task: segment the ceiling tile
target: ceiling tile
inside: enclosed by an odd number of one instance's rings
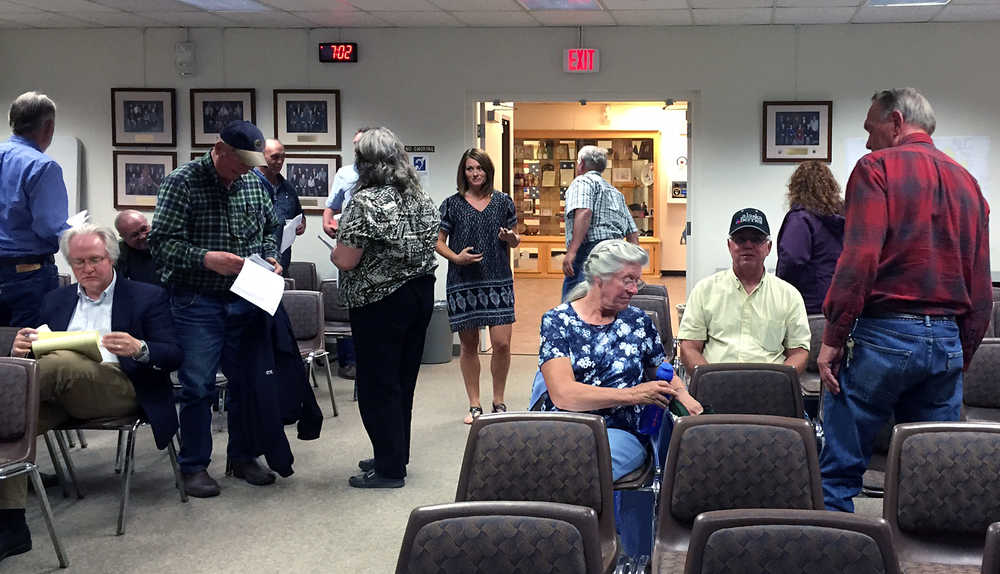
[[[366,11],[437,11],[436,7],[425,0],[349,0],[349,2],[357,8]]]
[[[384,11],[386,12],[373,11],[371,14],[395,26],[404,27],[454,27],[463,26],[463,23],[459,21],[454,17],[447,13],[442,11],[431,12],[423,11]]]
[[[958,5],[1000,5],[1000,0],[952,0],[950,3],[951,6]]]
[[[615,21],[622,26],[663,26],[692,25],[692,19],[690,10],[613,10],[611,13]]]
[[[458,11],[450,13],[468,26],[485,27],[525,27],[540,26],[539,22],[523,11],[515,12],[464,11]]]
[[[769,24],[771,20],[772,8],[746,8],[744,9],[699,9],[693,10],[694,21],[695,25],[752,25]]]
[[[441,10],[466,12],[471,11],[523,11],[523,8],[514,0],[429,0]]]
[[[939,22],[982,21],[1000,20],[1000,5],[949,5],[932,21]]]
[[[607,10],[660,10],[683,9],[688,9],[688,4],[687,0],[603,0],[602,3]]]
[[[690,0],[690,6],[695,9],[725,9],[748,8],[755,8],[770,7],[774,5],[774,0]]]
[[[847,6],[856,7],[865,3],[868,0],[776,0],[775,6],[780,7],[843,7]]]
[[[138,15],[149,17],[177,27],[232,27],[234,22],[212,13],[204,12],[172,12],[168,13],[162,12],[142,12]]]
[[[808,8],[779,8],[775,9],[774,24],[844,24],[849,22],[857,9],[852,7]]]
[[[69,12],[64,15],[91,22],[96,26],[103,27],[161,27],[165,25],[164,18],[157,18],[142,16],[135,14],[123,12],[111,13],[85,12]]]
[[[11,13],[41,13],[41,11],[31,6],[9,2],[0,1],[0,15]]]
[[[202,11],[197,7],[174,0],[92,0],[97,4],[130,12],[162,12],[185,11]]]
[[[4,15],[4,19],[20,23],[29,26],[40,28],[78,28],[93,27],[93,23],[60,14],[50,13],[36,13],[31,14],[10,14]]]
[[[265,28],[295,28],[312,27],[311,23],[291,13],[279,11],[265,13],[257,12],[227,12],[219,14],[227,19],[235,22],[241,26]]]
[[[115,9],[85,0],[32,0],[29,2],[21,2],[24,4],[30,4],[31,7],[41,10],[52,12],[74,12],[97,11],[114,11]]]
[[[24,24],[12,21],[4,20],[0,19],[0,29],[23,29],[27,26]]]
[[[545,26],[613,26],[614,22],[609,13],[601,11],[563,11],[539,11],[531,12],[531,15]]]
[[[896,6],[892,7],[876,6],[864,6],[858,10],[851,22],[856,23],[908,22],[924,22],[928,21],[943,9],[939,6]]]
[[[292,11],[341,11],[352,12],[358,10],[346,0],[256,0],[261,3],[275,8]]]
[[[384,27],[389,25],[389,23],[370,14],[362,12],[314,11],[302,11],[300,12],[295,12],[296,15],[307,20],[319,27]]]

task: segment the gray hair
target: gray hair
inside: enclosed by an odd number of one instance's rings
[[[85,223],[72,227],[62,233],[60,240],[60,250],[64,257],[68,260],[70,259],[69,250],[69,245],[72,239],[78,236],[87,235],[98,235],[102,240],[112,264],[117,262],[119,255],[119,250],[118,237],[111,228],[90,223]]]
[[[355,166],[359,175],[358,182],[354,189],[358,190],[388,186],[394,187],[401,193],[412,191],[420,192],[420,183],[402,143],[392,131],[384,127],[376,127],[363,132],[355,147]]]
[[[54,119],[56,108],[55,104],[46,94],[30,91],[22,94],[15,99],[9,109],[8,117],[10,126],[14,134],[21,136],[31,134],[43,126],[46,122]]]
[[[595,279],[599,278],[605,279],[619,273],[627,264],[637,264],[644,267],[648,262],[649,257],[647,252],[639,246],[621,239],[603,240],[595,246],[583,264],[583,281],[575,286],[568,294],[566,300],[568,302],[583,298],[589,291]]]
[[[899,89],[883,90],[875,93],[872,98],[873,102],[877,103],[881,111],[881,119],[886,120],[893,111],[898,111],[906,123],[918,126],[925,131],[928,135],[932,135],[936,127],[936,120],[934,111],[929,102],[917,89],[909,87]]]
[[[593,145],[582,146],[577,155],[577,159],[584,167],[588,171],[603,171],[607,166],[607,150]]]

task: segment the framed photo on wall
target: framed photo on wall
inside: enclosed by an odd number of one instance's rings
[[[137,209],[151,209],[155,207],[158,190],[165,176],[176,168],[177,154],[172,152],[125,151],[115,150],[113,154],[114,174],[114,205],[116,209],[132,208]]]
[[[303,211],[307,213],[322,213],[329,192],[329,188],[335,174],[341,165],[341,156],[332,154],[287,154],[281,173],[297,192]]]
[[[274,90],[274,133],[287,149],[314,149],[341,150],[340,127],[340,103],[339,90]]]
[[[832,161],[832,101],[764,101],[763,106],[763,117],[761,159],[763,163],[791,163],[809,160],[816,160],[828,162]]]
[[[113,146],[158,146],[171,147],[176,145],[175,102],[175,90],[171,88],[158,89],[154,88],[111,88]]]
[[[190,94],[191,138],[191,147],[208,146],[214,145],[222,128],[230,122],[242,119],[256,124],[255,89],[191,89]]]

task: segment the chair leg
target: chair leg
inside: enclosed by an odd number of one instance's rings
[[[39,473],[37,467],[32,465],[29,475],[41,505],[44,519],[55,551],[61,568],[67,568],[70,564],[61,542],[55,529],[54,524],[51,507]]]
[[[114,470],[116,474],[120,474],[122,472],[123,460],[123,443],[125,436],[124,431],[120,430],[118,432],[118,436],[116,453],[114,465]]]
[[[50,432],[47,432],[42,435],[45,441],[49,455],[55,471],[60,483],[64,498],[69,498],[70,494],[69,489],[69,483],[61,461],[57,451],[57,447],[53,443]]]
[[[305,359],[307,368],[309,372],[309,375],[313,388],[318,388],[319,386],[315,376],[315,372],[314,368],[315,366],[313,358],[311,356]]]
[[[87,449],[88,445],[84,435],[83,430],[77,428],[76,432],[77,438],[80,444],[80,449]]]
[[[121,494],[120,509],[116,535],[123,535],[125,532],[125,523],[129,499],[131,478],[134,464],[135,429],[139,425],[134,425],[131,430],[126,431],[127,441],[124,456],[124,465],[121,488]]]
[[[58,431],[63,433],[64,437],[67,442],[69,447],[71,448],[75,448],[76,446],[71,433],[68,431]]]
[[[55,432],[56,441],[59,446],[60,451],[65,462],[70,480],[73,484],[78,499],[82,499],[84,496],[80,487],[76,473],[74,464],[70,455],[64,436],[59,430]]]
[[[175,479],[175,485],[180,494],[180,498],[182,503],[188,502],[188,495],[187,495],[183,485],[183,479],[177,458],[177,451],[175,447],[173,436],[171,438],[167,448]]]
[[[334,394],[333,383],[329,355],[323,358],[326,370],[326,375],[332,406],[334,417],[340,416],[338,410]]]

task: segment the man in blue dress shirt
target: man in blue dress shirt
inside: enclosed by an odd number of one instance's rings
[[[48,96],[32,91],[18,96],[10,106],[9,121],[13,134],[6,142],[0,143],[0,326],[36,327],[40,324],[39,313],[44,295],[58,287],[58,272],[52,255],[59,249],[59,236],[67,227],[68,196],[60,166],[44,152],[50,146],[54,132],[55,104]]]
[[[271,197],[275,214],[282,223],[303,213],[297,190],[293,186],[280,172],[285,160],[285,150],[283,145],[278,139],[269,139],[265,141],[264,155],[267,165],[256,168],[254,171]],[[286,278],[291,260],[291,246],[279,255],[279,260]],[[304,216],[296,229],[296,235],[302,235],[306,229],[306,220]],[[283,232],[283,225],[275,233],[276,241],[280,249]]]

